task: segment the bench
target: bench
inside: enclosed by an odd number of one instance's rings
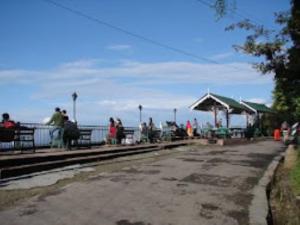
[[[134,135],[135,131],[132,129],[124,129],[124,130],[123,132],[125,137],[124,140],[125,138],[124,143],[127,144],[134,144]]]
[[[216,137],[218,138],[227,139],[225,138],[230,138],[230,136],[229,129],[222,127],[220,128],[218,128],[215,132]]]
[[[150,138],[154,144],[154,142],[159,142],[161,139],[161,135],[162,133],[160,129],[154,129],[156,130],[148,131],[148,132],[143,134],[142,132],[141,135],[141,142],[150,142]]]
[[[36,148],[35,145],[34,136],[35,128],[19,127],[17,128],[10,129],[6,128],[0,128],[0,143],[11,143],[12,145],[12,149],[15,150],[21,150],[21,152],[25,149],[32,149],[34,153]]]
[[[80,146],[91,148],[91,146],[92,142],[91,144],[92,129],[79,129],[80,135],[78,140],[77,141],[77,147],[82,147]]]
[[[161,139],[161,130],[160,129],[156,129],[152,131],[153,133],[153,142],[159,142]]]

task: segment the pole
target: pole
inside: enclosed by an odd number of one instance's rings
[[[217,110],[216,103],[214,103],[214,117],[215,127],[217,127]]]
[[[226,110],[226,127],[229,128],[229,112],[230,111]]]
[[[176,124],[176,114],[177,110],[178,109],[174,108],[174,121]]]
[[[141,124],[142,120],[142,105],[139,105],[138,107],[140,115],[139,113],[139,115],[140,119],[139,117],[140,121]]]
[[[75,91],[72,95],[73,103],[73,119],[76,123],[77,122],[76,115],[76,100],[78,96],[76,92]]]
[[[142,118],[141,111],[140,109],[140,124],[142,122]]]
[[[76,118],[76,100],[73,100],[73,118],[75,122],[77,121]]]

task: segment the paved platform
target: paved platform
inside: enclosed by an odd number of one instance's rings
[[[151,163],[147,163],[137,166],[133,165],[111,173],[103,173],[91,176],[86,182],[75,182],[46,195],[33,197],[12,208],[0,211],[0,220],[2,225],[20,224],[43,225],[72,225],[81,224],[94,225],[197,225],[215,224],[228,225],[249,225],[249,214],[248,210],[252,199],[252,190],[273,158],[283,150],[279,143],[271,141],[263,141],[257,143],[245,145],[218,147],[220,146],[202,147],[200,145],[180,147],[180,153]]]

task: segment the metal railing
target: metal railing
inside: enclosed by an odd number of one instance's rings
[[[49,132],[52,127],[44,124],[38,123],[22,123],[19,125],[31,128],[35,128],[34,138],[36,147],[39,148],[46,148],[50,147],[50,141],[51,141]],[[106,138],[108,133],[108,126],[104,126],[100,125],[101,126],[89,125],[79,125],[78,128],[81,129],[90,129],[92,130],[91,143],[93,145],[99,145],[104,142]],[[0,143],[0,149],[10,149],[14,147],[13,144],[9,143]],[[125,127],[125,129],[130,129],[135,131],[134,135],[136,139],[137,140],[139,136],[139,128],[137,127]]]

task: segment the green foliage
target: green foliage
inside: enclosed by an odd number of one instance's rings
[[[222,0],[215,0],[214,5],[213,3],[212,8],[214,8],[216,12],[216,19],[218,20],[225,16],[229,13],[231,13],[235,11],[236,5],[235,0],[228,1]]]
[[[250,20],[245,20],[227,27],[226,30],[233,30],[237,28],[252,32],[246,38],[245,42],[241,45],[235,45],[234,48],[238,51],[262,59],[260,63],[253,63],[254,68],[255,68],[263,74],[267,74],[269,73],[274,75],[275,85],[273,93],[273,109],[278,112],[277,121],[288,121],[290,124],[300,120],[300,1],[296,0],[291,0],[291,10],[288,12],[280,12],[275,15],[275,22],[283,27],[279,32],[266,29],[263,25],[252,24]],[[219,2],[219,6],[223,6]]]
[[[296,196],[300,195],[300,160],[299,153],[300,152],[298,152],[298,157],[296,165],[290,172],[289,176],[291,184],[293,191]],[[298,147],[298,151],[300,150]]]

